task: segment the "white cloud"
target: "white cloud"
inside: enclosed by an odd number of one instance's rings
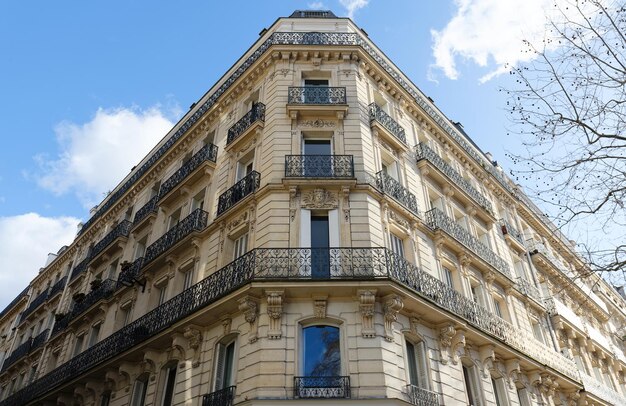
[[[433,54],[435,61],[431,68],[441,70],[448,79],[458,79],[460,74],[456,64],[459,59],[472,62],[481,67],[487,68],[488,72],[481,78],[481,82],[487,81],[497,75],[508,72],[507,64],[514,65],[530,60],[535,56],[529,52],[524,52],[523,38],[533,43],[540,43],[545,36],[546,14],[547,10],[555,11],[555,0],[536,0],[514,1],[490,0],[456,0],[457,13],[441,31],[431,30],[433,41]],[[558,4],[565,0],[557,0]]]
[[[344,7],[345,7],[347,12],[347,16],[350,18],[354,18],[354,13],[358,10],[367,6],[369,1],[370,0],[340,0],[340,4]]]
[[[314,1],[316,2],[308,3],[307,5],[309,9],[314,10],[320,10],[325,9],[327,8],[325,4],[321,1]]]
[[[56,126],[55,131],[59,148],[58,156],[52,158],[47,155],[40,155],[35,157],[40,167],[40,173],[34,175],[40,186],[58,195],[74,192],[86,207],[90,207],[100,202],[106,192],[114,188],[166,133],[173,126],[173,122],[160,110],[155,107],[145,110],[135,108],[99,109],[91,121],[84,123],[63,122]]]
[[[53,218],[45,217],[35,213],[29,213],[21,215],[6,217],[0,217],[0,258],[2,258],[2,265],[0,269],[0,311],[23,290],[37,274],[40,268],[45,265],[48,253],[55,253],[64,245],[69,245],[75,236],[79,219],[71,217],[57,217]]]

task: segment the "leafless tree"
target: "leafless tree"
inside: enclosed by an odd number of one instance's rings
[[[533,197],[543,202],[548,214],[559,227],[585,224],[597,228],[579,247],[595,271],[610,271],[621,279],[626,273],[626,105],[626,5],[624,0],[571,0],[564,5],[561,1],[550,14],[544,41],[540,44],[526,42],[529,51],[535,54],[532,62],[512,69],[511,73],[517,82],[514,88],[507,90],[510,96],[509,105],[513,122],[512,131],[521,134],[525,149],[511,153],[516,169],[512,173],[530,192]]]

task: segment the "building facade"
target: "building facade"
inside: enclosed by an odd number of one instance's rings
[[[323,11],[299,11],[276,21],[95,210],[70,246],[63,247],[0,315],[0,405],[204,405],[349,404],[394,405],[626,405],[626,301],[620,293],[597,276],[580,276],[587,268],[568,241],[553,227],[518,187],[385,56],[351,20]]]

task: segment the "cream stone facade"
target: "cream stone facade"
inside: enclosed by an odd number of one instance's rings
[[[525,195],[473,142],[403,75],[351,20],[322,11],[300,11],[276,21],[96,209],[70,246],[64,247],[0,316],[2,363],[0,375],[0,405],[293,405],[305,402],[309,405],[626,405],[626,302],[622,294],[594,275],[581,276],[587,269],[569,241],[555,229]]]

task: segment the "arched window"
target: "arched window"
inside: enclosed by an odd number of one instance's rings
[[[237,336],[229,336],[218,343],[216,350],[216,355],[214,381],[214,391],[218,391],[234,385],[235,360],[236,350],[236,342]]]
[[[145,402],[147,387],[148,383],[149,375],[148,373],[144,373],[139,376],[135,381],[133,386],[133,390],[131,399],[130,406],[144,406]]]

